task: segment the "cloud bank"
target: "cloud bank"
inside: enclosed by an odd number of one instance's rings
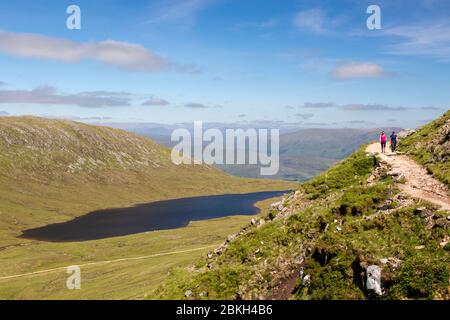
[[[332,76],[336,79],[342,80],[362,78],[375,78],[383,76],[386,74],[383,68],[379,65],[375,63],[367,62],[350,62],[337,66],[332,72]]]
[[[142,105],[143,106],[168,106],[170,104],[167,100],[155,98],[152,98],[148,100],[143,102]]]
[[[83,43],[59,38],[29,33],[24,33],[4,32],[0,31],[0,53],[18,57],[48,60],[57,61],[65,63],[75,63],[88,60],[99,62],[116,67],[123,70],[151,73],[173,70],[184,73],[198,73],[199,69],[195,66],[191,65],[177,65],[150,51],[141,45],[111,40],[96,42]]]
[[[128,93],[118,92],[97,91],[89,92],[83,92],[75,94],[62,94],[57,92],[56,88],[49,86],[43,86],[30,90],[0,90],[0,104],[26,104],[69,105],[73,105],[81,107],[94,108],[103,107],[130,106],[130,98]]]

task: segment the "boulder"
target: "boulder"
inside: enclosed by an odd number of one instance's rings
[[[375,265],[371,265],[367,267],[366,272],[366,287],[367,291],[373,292],[377,295],[382,295],[381,282],[381,269],[379,266]]]
[[[397,134],[397,138],[399,139],[402,139],[407,137],[416,132],[416,130],[412,129],[405,129],[401,131]]]

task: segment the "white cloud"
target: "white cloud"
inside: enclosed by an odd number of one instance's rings
[[[332,108],[336,107],[336,104],[334,103],[329,102],[327,103],[320,103],[322,102],[316,103],[312,103],[308,102],[303,104],[302,108],[317,109]]]
[[[397,38],[396,43],[388,47],[387,52],[391,54],[406,55],[418,55],[436,57],[445,60],[450,60],[450,22],[446,21],[438,21],[434,22],[399,26],[384,29],[382,34]]]
[[[309,113],[298,113],[294,115],[298,117],[299,117],[305,120],[309,119],[315,116],[313,115],[315,114]]]
[[[332,72],[333,77],[337,79],[341,79],[346,80],[344,79],[367,78],[374,78],[383,76],[385,73],[384,69],[379,65],[375,63],[367,62],[351,62],[338,65]]]
[[[342,106],[343,109],[349,111],[405,111],[411,109],[407,107],[399,107],[391,106],[376,104],[348,104],[350,105],[346,105]]]
[[[67,63],[74,63],[85,60],[93,60],[117,67],[121,69],[144,72],[158,72],[166,70],[173,66],[163,58],[151,52],[144,47],[140,45],[110,40],[98,42],[82,43],[64,39],[29,33],[0,32],[0,53],[6,54],[18,57],[52,60]]]
[[[315,32],[324,32],[324,25],[326,17],[323,12],[320,8],[314,8],[307,10],[298,12],[294,18],[293,25],[298,28],[309,30]]]
[[[164,99],[152,98],[148,100],[143,102],[142,105],[143,106],[168,106],[170,103]]]
[[[153,5],[151,8],[152,13],[150,18],[145,22],[150,24],[161,23],[165,23],[169,22],[174,23],[191,25],[195,23],[197,15],[203,10],[213,3],[217,2],[217,0],[167,0],[165,1],[160,1]]]
[[[185,105],[186,108],[197,109],[204,109],[209,108],[208,106],[200,103],[189,103]]]
[[[105,107],[126,106],[130,105],[129,93],[99,91],[95,92],[85,92],[74,94],[59,94],[54,87],[48,86],[42,86],[32,90],[0,90],[0,104],[30,104],[53,105],[74,105],[82,107],[94,108],[99,107]]]

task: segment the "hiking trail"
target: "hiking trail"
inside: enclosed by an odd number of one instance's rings
[[[442,183],[431,176],[424,167],[415,162],[413,159],[403,154],[388,152],[382,154],[380,145],[378,142],[369,145],[366,149],[367,153],[378,155],[381,159],[387,163],[392,167],[391,171],[397,175],[402,175],[406,179],[405,183],[399,185],[402,191],[413,197],[428,201],[437,205],[445,210],[450,211],[450,193],[447,187]],[[386,148],[387,151],[390,147],[389,145]]]

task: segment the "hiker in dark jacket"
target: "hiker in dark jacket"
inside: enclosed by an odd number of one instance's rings
[[[397,145],[397,135],[394,130],[393,132],[392,130],[392,134],[390,135],[391,145],[391,151],[394,152],[396,151]]]

